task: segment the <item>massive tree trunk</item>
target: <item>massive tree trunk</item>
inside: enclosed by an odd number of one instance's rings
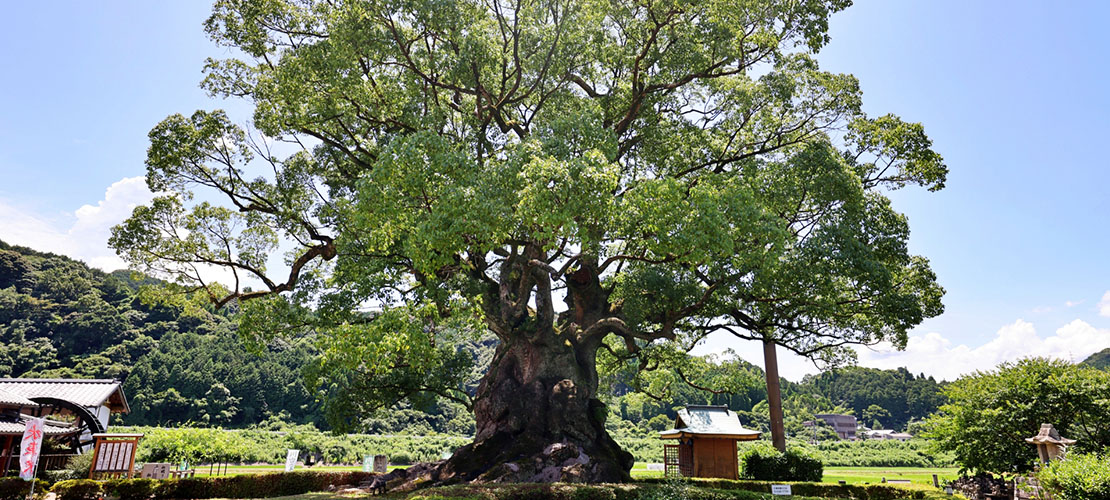
[[[473,443],[457,451],[440,472],[440,481],[587,482],[620,482],[628,480],[634,457],[621,449],[604,428],[606,408],[597,398],[596,346],[578,346],[557,337],[549,339],[521,339],[500,344],[489,370],[481,382],[475,404],[476,435]]]
[[[634,459],[609,436],[604,426],[608,410],[598,398],[597,349],[614,324],[624,324],[611,316],[606,292],[600,286],[594,261],[582,258],[580,269],[565,277],[567,285],[566,311],[555,317],[551,296],[550,270],[534,264],[544,257],[531,247],[525,259],[507,259],[503,269],[498,311],[490,309],[487,320],[501,341],[489,368],[479,386],[474,407],[476,426],[475,441],[457,451],[439,470],[439,481],[620,482],[629,480]],[[526,304],[528,295],[512,290],[534,290],[534,310],[514,309],[513,304]]]

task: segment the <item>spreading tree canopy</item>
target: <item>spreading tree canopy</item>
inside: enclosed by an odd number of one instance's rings
[[[1110,410],[1110,373],[1062,360],[1043,358],[1030,358],[1001,364],[992,370],[977,372],[961,378],[946,387],[945,392],[950,401],[924,423],[936,449],[953,452],[962,469],[974,473],[1007,474],[1032,471],[1038,456],[1037,447],[1024,440],[1036,435],[1043,423],[1051,423],[1063,437],[1077,440],[1074,448],[1082,452],[1100,452],[1110,445],[1110,424],[1105,417]]]
[[[907,219],[892,208],[887,192],[910,184],[940,190],[947,170],[919,124],[863,114],[856,78],[822,71],[812,55],[827,42],[828,16],[848,6],[848,0],[517,0],[219,0],[204,28],[236,57],[207,61],[202,87],[215,96],[244,99],[255,106],[251,129],[238,126],[221,110],[170,116],[151,130],[147,182],[160,195],[113,231],[112,245],[139,270],[175,280],[183,291],[201,292],[217,305],[241,308],[242,330],[260,335],[315,328],[323,339],[309,378],[339,395],[327,408],[335,425],[403,398],[447,397],[474,408],[476,439],[435,472],[441,479],[616,480],[627,478],[632,459],[604,431],[605,408],[598,399],[598,357],[643,371],[680,368],[689,348],[714,331],[758,340],[825,362],[844,361],[850,344],[905,343],[907,329],[940,312],[942,292],[925,259],[907,253]],[[476,391],[464,385],[474,360],[458,347],[483,328],[497,335],[498,349]],[[230,273],[223,284],[210,280],[212,267]],[[284,252],[284,266],[274,266],[273,253]]]

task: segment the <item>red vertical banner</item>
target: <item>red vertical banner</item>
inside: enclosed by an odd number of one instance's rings
[[[26,421],[26,428],[21,441],[20,466],[20,477],[26,480],[30,480],[35,476],[38,460],[40,455],[43,438],[43,429],[44,419],[40,418],[37,418]]]

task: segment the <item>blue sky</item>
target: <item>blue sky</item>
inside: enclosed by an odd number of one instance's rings
[[[912,250],[930,258],[947,293],[945,314],[916,328],[907,353],[860,352],[861,364],[883,367],[900,366],[946,378],[1031,353],[1078,359],[1110,344],[1110,178],[1102,152],[1110,135],[1110,93],[1106,92],[1110,47],[1101,23],[1110,16],[1110,4],[1097,2],[900,2],[863,0],[831,20],[832,42],[817,56],[825,69],[857,75],[864,91],[865,110],[874,115],[892,113],[923,124],[951,169],[946,189],[935,194],[913,189],[894,194],[896,206],[910,217]],[[197,88],[204,59],[227,54],[205,38],[201,25],[209,10],[205,2],[103,2],[21,2],[5,8],[10,23],[0,34],[5,54],[0,81],[0,239],[78,257],[96,266],[112,268],[121,265],[105,244],[108,228],[149,197],[142,184],[147,131],[168,114],[223,106],[242,119],[248,111],[241,103],[213,101]],[[704,351],[731,348],[760,365],[757,348],[718,337]],[[793,380],[814,369],[789,356],[783,363],[784,374]]]

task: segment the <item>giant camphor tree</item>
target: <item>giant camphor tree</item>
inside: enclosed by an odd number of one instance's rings
[[[312,364],[309,381],[328,389],[328,416],[339,428],[401,399],[449,398],[473,409],[477,426],[474,441],[435,470],[439,480],[615,481],[627,479],[633,459],[607,435],[598,390],[598,359],[659,371],[681,366],[689,348],[714,331],[765,342],[772,360],[775,345],[826,363],[844,360],[850,344],[905,343],[907,329],[940,312],[941,290],[925,259],[907,253],[908,225],[884,194],[907,184],[941,189],[947,170],[920,125],[862,113],[860,89],[853,76],[822,72],[812,55],[827,41],[828,16],[848,5],[848,0],[534,0],[220,0],[206,24],[208,34],[238,57],[208,61],[203,87],[216,96],[244,99],[254,105],[253,129],[241,128],[219,111],[170,116],[151,131],[147,182],[160,195],[113,231],[112,245],[138,270],[176,280],[179,292],[201,293],[216,305],[240,308],[241,329],[256,338],[305,329],[320,331],[320,356]],[[497,336],[497,350],[476,390],[465,385],[474,361],[461,347],[484,329]],[[212,267],[225,270],[224,284],[209,280]],[[285,253],[284,266],[274,266],[270,254]]]

